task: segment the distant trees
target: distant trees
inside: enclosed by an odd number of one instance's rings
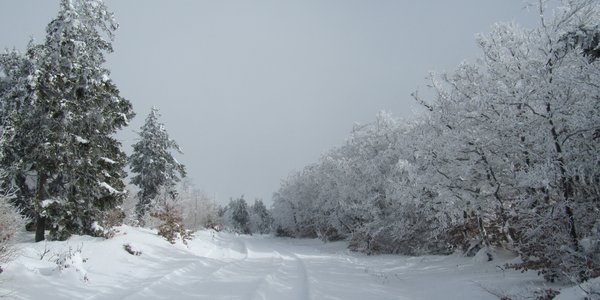
[[[582,281],[600,275],[599,245],[600,177],[598,154],[600,150],[600,66],[597,53],[600,48],[600,7],[593,1],[577,0],[557,9],[549,20],[543,6],[539,7],[542,17],[540,28],[528,30],[513,24],[498,24],[491,33],[477,38],[483,55],[475,64],[463,63],[451,74],[431,75],[434,97],[431,102],[414,96],[427,110],[424,116],[409,123],[398,123],[385,114],[378,115],[376,122],[355,128],[346,144],[327,153],[319,161],[287,179],[275,195],[273,207],[274,228],[278,234],[293,236],[318,236],[324,239],[348,239],[353,249],[369,252],[417,254],[424,253],[447,253],[459,248],[471,255],[483,250],[492,259],[495,246],[509,248],[520,254],[523,261],[510,267],[538,270],[546,279]]]
[[[191,182],[184,180],[181,185],[180,189],[178,193],[177,202],[182,206],[183,221],[186,228],[196,231],[197,230],[210,228],[211,229],[218,229],[220,222],[218,215],[218,207],[214,200],[202,191],[194,188]]]
[[[241,197],[235,200],[231,200],[228,207],[228,211],[230,215],[231,224],[236,232],[244,234],[250,234],[250,218],[246,201]]]
[[[13,202],[37,224],[36,241],[44,240],[44,229],[49,228],[51,239],[67,239],[72,233],[95,234],[100,230],[104,212],[117,206],[124,198],[123,167],[125,163],[125,156],[113,134],[127,123],[134,115],[130,102],[120,96],[117,88],[109,77],[109,71],[103,67],[104,54],[112,51],[111,41],[118,26],[102,1],[63,0],[57,17],[48,24],[46,40],[42,45],[30,44],[25,56],[13,51],[0,56],[1,81],[0,95],[2,106],[1,119],[5,137],[1,166],[7,173],[6,188],[14,188],[16,197]]]
[[[272,218],[271,214],[264,204],[260,199],[255,200],[253,205],[249,206],[243,196],[236,199],[231,199],[228,205],[220,208],[218,214],[225,229],[242,234],[254,234],[252,233],[265,234],[271,232]]]
[[[267,234],[271,232],[272,220],[271,214],[267,208],[261,200],[257,199],[254,203],[249,209],[249,225],[251,233],[263,234]]]
[[[152,207],[152,201],[156,201],[162,188],[165,197],[175,199],[177,192],[175,186],[178,181],[186,175],[185,167],[174,158],[170,152],[171,148],[181,153],[181,150],[175,141],[170,139],[163,124],[158,121],[159,114],[157,108],[153,107],[144,124],[141,128],[139,141],[133,145],[133,153],[129,159],[129,163],[131,167],[131,172],[135,174],[131,179],[131,183],[135,185],[139,188],[136,210],[138,221],[143,224],[143,217],[148,209]]]

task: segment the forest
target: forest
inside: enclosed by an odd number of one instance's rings
[[[401,120],[382,110],[373,122],[353,127],[346,143],[328,151],[319,160],[284,179],[269,208],[258,198],[251,206],[242,196],[221,207],[185,181],[186,167],[171,154],[182,150],[168,135],[157,108],[151,109],[129,156],[113,134],[127,126],[135,113],[130,101],[122,97],[105,64],[105,55],[113,51],[111,42],[118,25],[103,1],[62,0],[58,16],[49,23],[43,43],[30,43],[24,53],[12,49],[0,55],[0,167],[2,194],[0,201],[0,265],[13,256],[13,237],[25,228],[35,232],[35,241],[68,239],[75,234],[112,238],[120,224],[154,228],[170,242],[192,240],[192,232],[205,228],[248,234],[273,234],[280,237],[317,238],[327,241],[347,241],[350,249],[370,254],[420,255],[462,253],[494,260],[498,249],[514,251],[521,259],[504,267],[525,271],[535,270],[548,281],[579,283],[600,276],[600,6],[595,0],[573,0],[550,12],[540,2],[538,27],[525,28],[513,23],[498,23],[492,31],[476,38],[480,51],[477,61],[461,63],[452,73],[431,73],[429,91],[411,95],[423,111],[410,120]]]
[[[538,270],[548,281],[561,280],[580,282],[600,275],[600,88],[600,28],[597,1],[569,1],[567,7],[550,16],[540,4],[540,26],[529,30],[512,23],[498,23],[491,32],[477,37],[481,56],[473,63],[464,62],[452,73],[430,75],[432,97],[424,98],[415,92],[412,97],[427,111],[412,120],[397,120],[390,113],[380,112],[372,123],[354,127],[346,144],[331,150],[317,161],[287,178],[275,195],[273,204],[274,230],[278,236],[317,237],[326,240],[348,240],[352,249],[369,253],[391,253],[411,255],[446,254],[459,250],[471,256],[483,251],[492,261],[495,248],[509,249],[519,254],[522,261],[508,267],[524,270]]]

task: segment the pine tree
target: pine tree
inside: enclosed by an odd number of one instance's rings
[[[38,45],[30,45],[26,56],[22,56],[21,70],[28,71],[13,75],[20,83],[14,93],[3,93],[2,98],[10,97],[11,110],[2,112],[9,119],[3,124],[7,129],[7,140],[3,146],[4,158],[2,164],[9,172],[10,182],[18,185],[17,203],[36,220],[36,241],[43,240],[47,224],[52,239],[67,239],[72,233],[95,234],[99,228],[104,212],[120,204],[124,198],[123,168],[126,158],[113,134],[128,123],[134,115],[130,102],[120,96],[117,88],[109,77],[109,71],[103,67],[105,53],[112,52],[111,42],[117,25],[112,16],[102,1],[63,0],[57,17],[48,25],[45,43]]]
[[[251,234],[250,225],[250,215],[248,211],[248,205],[243,196],[238,199],[232,200],[231,199],[225,214],[227,218],[234,231],[243,234]]]
[[[254,203],[250,208],[250,226],[253,233],[265,234],[270,232],[273,221],[272,220],[271,214],[264,204],[262,200],[256,199]]]
[[[182,151],[174,140],[170,139],[168,134],[165,129],[163,124],[158,121],[159,114],[157,108],[153,107],[151,112],[146,119],[145,124],[141,127],[140,140],[133,147],[133,152],[129,160],[132,172],[136,174],[131,180],[131,183],[139,187],[138,198],[138,202],[136,206],[136,212],[139,223],[143,223],[143,217],[148,209],[152,206],[152,201],[157,198],[163,188],[165,195],[173,199],[177,196],[175,185],[182,178],[186,176],[185,167],[174,158],[170,152],[170,148],[182,153]]]

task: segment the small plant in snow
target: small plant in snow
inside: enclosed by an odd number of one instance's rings
[[[69,245],[68,250],[63,251],[55,255],[51,256],[52,258],[57,257],[53,261],[57,264],[56,270],[61,272],[67,269],[72,268],[77,272],[82,273],[82,280],[87,283],[90,279],[87,277],[87,273],[83,267],[83,264],[87,262],[88,258],[83,258],[82,254],[83,243],[78,248],[74,249]]]

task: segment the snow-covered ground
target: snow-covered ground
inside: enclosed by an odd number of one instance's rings
[[[549,286],[533,273],[522,273],[497,267],[512,258],[506,256],[494,262],[484,262],[458,255],[413,257],[387,255],[369,256],[348,251],[344,243],[323,243],[317,240],[304,240],[282,239],[264,236],[238,236],[233,234],[202,231],[186,246],[182,244],[171,245],[151,230],[122,226],[115,237],[107,240],[83,236],[76,236],[65,242],[32,243],[33,236],[24,233],[20,245],[20,254],[14,261],[3,267],[4,271],[0,276],[0,294],[12,299],[264,299],[498,299],[498,295],[507,295],[514,299],[530,297],[535,291]],[[577,287],[562,292],[561,299],[583,299],[583,291]],[[130,250],[142,252],[138,255],[128,254],[123,245],[129,245]]]

